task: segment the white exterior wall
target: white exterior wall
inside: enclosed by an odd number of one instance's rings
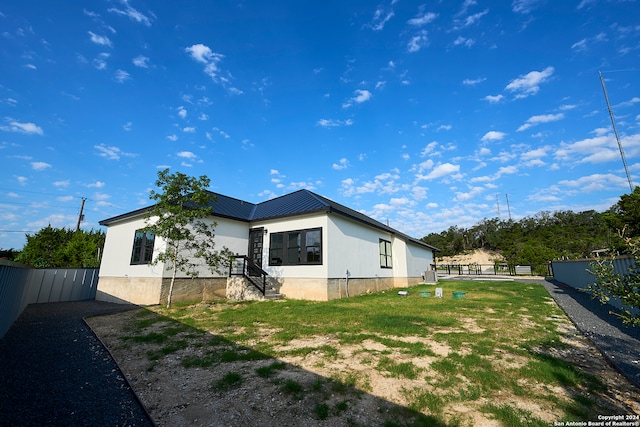
[[[416,245],[409,242],[406,246],[407,270],[407,277],[421,277],[424,273],[424,271],[430,270],[433,263],[434,265],[434,256],[433,251],[427,248]]]
[[[218,218],[210,218],[203,220],[209,224],[216,222],[214,241],[215,243],[215,250],[222,250],[225,246],[235,254],[246,254],[248,249],[249,224],[244,222]],[[197,269],[199,273],[199,277],[226,277],[228,274],[228,269],[223,269],[220,274],[214,274],[209,270],[207,266],[203,265]],[[156,244],[154,247],[154,254],[164,249],[164,243],[156,237]],[[169,269],[164,269],[163,277],[167,278],[171,278],[173,272]],[[185,273],[178,271],[176,277],[181,278],[185,278],[189,277]]]
[[[100,276],[129,277],[162,277],[167,278],[172,276],[171,270],[165,269],[163,262],[156,265],[130,265],[131,255],[135,231],[146,226],[143,216],[115,223],[109,226],[107,230],[106,239],[100,269]],[[235,253],[246,254],[248,246],[249,223],[217,218],[214,241],[216,250],[220,250],[225,246]],[[199,269],[200,277],[224,277],[228,272],[223,270],[221,275],[213,274],[204,266]],[[154,260],[160,251],[164,250],[165,242],[156,235],[154,246]],[[179,271],[177,277],[184,278],[189,276]],[[205,219],[210,225],[215,219]]]
[[[144,218],[141,216],[119,222],[108,227],[106,237],[100,268],[99,276],[122,277],[130,277],[161,278],[163,273],[163,264],[159,263],[157,266],[141,265],[130,265],[134,237],[136,231],[146,226]],[[156,238],[154,250],[164,244],[159,238]]]
[[[329,237],[327,247],[329,253],[328,262],[329,269],[327,278],[338,278],[345,277],[348,269],[350,278],[373,278],[378,277],[385,278],[397,276],[400,272],[401,258],[396,256],[398,245],[402,242],[385,232],[348,219],[338,215],[329,215]],[[380,267],[379,238],[392,242],[392,258],[394,269]]]
[[[327,243],[331,237],[328,236],[327,217],[325,214],[319,214],[293,218],[283,218],[285,219],[266,222],[257,222],[252,224],[252,228],[264,227],[267,231],[263,243],[263,261],[262,268],[271,276],[276,277],[319,278],[327,279],[328,252]],[[269,258],[270,236],[273,233],[309,229],[322,227],[322,265],[293,265],[269,266]],[[247,254],[247,243],[244,250],[239,254]]]

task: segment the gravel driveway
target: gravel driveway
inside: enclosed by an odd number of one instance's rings
[[[37,304],[29,305],[0,341],[0,425],[15,426],[150,426],[154,425],[128,385],[119,369],[108,352],[84,322],[82,317],[129,309],[133,306],[93,301]]]

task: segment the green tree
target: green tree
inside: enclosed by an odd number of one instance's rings
[[[591,264],[591,271],[596,278],[595,282],[589,285],[587,289],[591,294],[593,298],[597,298],[601,303],[606,304],[613,298],[618,298],[623,305],[621,313],[611,312],[620,317],[624,323],[636,326],[640,326],[640,237],[629,237],[624,240],[628,247],[629,251],[635,258],[635,263],[631,265],[626,273],[616,273],[611,258],[599,260]]]
[[[214,234],[217,223],[207,220],[212,214],[212,206],[216,201],[215,195],[205,189],[211,184],[209,178],[203,175],[198,178],[188,176],[179,172],[169,174],[169,168],[158,172],[158,178],[155,184],[159,191],[151,190],[149,198],[157,202],[146,214],[146,230],[163,239],[165,246],[159,252],[153,263],[164,262],[166,270],[171,270],[172,274],[168,295],[167,307],[171,306],[172,294],[177,272],[181,271],[191,278],[199,277],[199,268],[205,266],[213,273],[220,273],[228,263],[231,252],[226,248],[215,250]]]
[[[105,235],[102,231],[92,231],[79,230],[75,231],[67,228],[55,228],[50,225],[32,235],[26,234],[27,241],[20,254],[16,257],[16,261],[38,268],[98,268],[100,264],[100,253],[104,245]]]

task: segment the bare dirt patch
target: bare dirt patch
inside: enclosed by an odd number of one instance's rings
[[[449,346],[430,337],[402,337],[403,342],[423,342],[432,352],[432,356],[414,357],[374,340],[366,340],[358,345],[342,345],[335,337],[321,336],[292,340],[276,348],[282,356],[253,360],[239,360],[202,367],[185,367],[183,362],[190,358],[205,357],[207,342],[217,337],[208,332],[195,336],[187,331],[179,333],[174,341],[184,343],[184,347],[162,356],[157,343],[133,342],[125,338],[139,317],[141,309],[88,319],[88,323],[109,349],[132,386],[159,426],[376,426],[389,422],[402,425],[427,417],[437,425],[488,426],[503,425],[482,409],[487,405],[505,405],[549,423],[561,420],[561,411],[553,405],[499,389],[489,398],[483,397],[447,402],[441,378],[431,364],[453,352]],[[584,372],[601,380],[606,388],[588,396],[611,414],[640,414],[640,391],[610,366],[596,349],[567,321],[559,324],[564,345],[559,349],[539,349],[554,356],[578,365]],[[518,369],[526,360],[497,348],[494,353],[484,357],[499,368]],[[539,388],[540,392],[554,395],[559,403],[571,401],[572,397],[562,386],[550,391],[546,385],[522,383],[523,388]],[[386,362],[396,366],[404,364],[415,367],[417,374],[400,376],[380,367]],[[276,330],[260,329],[260,340],[251,340],[251,345],[269,342]],[[413,411],[406,406],[421,392],[426,403]],[[463,319],[462,324],[472,333],[483,332],[472,319]],[[470,383],[461,372],[457,388],[463,392]],[[147,331],[161,331],[164,322],[156,322]],[[246,347],[237,351],[246,354],[252,350]],[[459,354],[468,354],[470,349],[458,349]]]

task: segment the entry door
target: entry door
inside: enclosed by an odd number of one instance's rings
[[[251,229],[249,235],[249,247],[248,249],[249,255],[255,264],[262,268],[263,243],[264,233],[264,228],[257,228],[255,229]]]

